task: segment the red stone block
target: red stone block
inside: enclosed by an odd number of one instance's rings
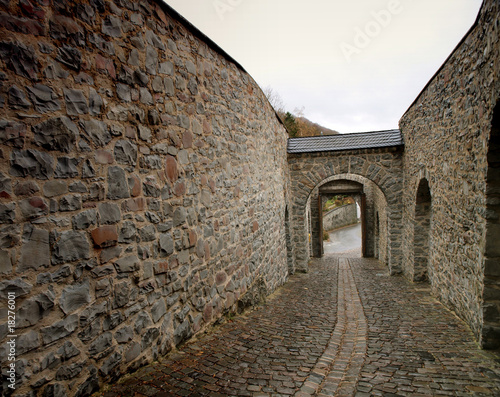
[[[186,192],[186,187],[184,183],[183,182],[179,182],[175,185],[174,190],[174,194],[177,196],[181,196],[185,194]]]
[[[41,209],[42,210],[46,210],[48,209],[47,205],[43,199],[39,197],[34,197],[29,200],[29,203],[32,207]]]
[[[213,310],[212,307],[212,303],[208,303],[205,307],[203,313],[203,317],[204,321],[208,323],[212,318],[212,314]]]
[[[132,197],[136,197],[140,196],[141,192],[141,181],[138,176],[134,175],[130,175],[129,177],[129,181],[130,193]]]
[[[167,27],[169,26],[169,23],[165,14],[159,5],[156,5],[155,10],[157,16],[164,22],[166,28]]]
[[[31,19],[25,18],[19,18],[11,15],[4,12],[0,12],[0,26],[14,32],[17,32],[25,34],[30,34],[36,36],[41,36],[45,35],[45,29],[43,25],[39,22]]]
[[[195,231],[194,230],[190,230],[189,233],[189,242],[191,247],[195,246],[197,242],[197,235]]]
[[[178,93],[177,96],[180,101],[185,103],[189,103],[194,101],[194,98],[184,93]]]
[[[155,264],[154,271],[155,275],[167,273],[169,269],[169,265],[168,262],[164,261],[160,261],[162,262],[158,262]]]
[[[182,141],[184,148],[192,148],[193,144],[193,134],[189,131],[185,131],[182,138]]]
[[[175,182],[178,178],[178,172],[177,163],[174,157],[169,155],[167,155],[166,162],[166,173],[167,177],[171,182]]]
[[[132,199],[125,200],[122,204],[122,210],[125,212],[136,212],[144,210],[146,206],[146,202],[145,198],[141,197]]]
[[[117,230],[115,225],[106,225],[108,226],[103,226],[93,230],[91,233],[91,235],[95,245],[102,248],[113,246],[117,244],[118,240],[118,235]]]
[[[106,150],[100,149],[99,149],[95,151],[95,159],[98,164],[113,164],[114,160],[114,158],[111,152]]]
[[[213,193],[217,192],[216,191],[216,185],[214,180],[212,179],[209,180],[209,185],[212,192]]]
[[[208,242],[205,242],[204,246],[205,250],[205,257],[208,261],[210,258],[210,247]]]
[[[113,78],[116,78],[116,70],[113,61],[100,55],[101,54],[97,54],[96,57],[96,67],[98,71],[107,71],[109,75]]]

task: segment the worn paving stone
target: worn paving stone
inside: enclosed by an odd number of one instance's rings
[[[463,395],[470,394],[470,387],[481,387],[488,391],[485,395],[500,395],[500,368],[498,364],[498,355],[479,349],[469,328],[430,294],[430,284],[412,284],[402,277],[390,277],[386,269],[375,260],[350,259],[351,265],[368,323],[368,346],[366,360],[361,372],[360,383],[364,381],[365,391],[373,395],[386,395],[390,393],[397,395]],[[453,385],[452,391],[447,385]]]
[[[411,284],[403,278],[389,276],[389,271],[376,260],[352,258],[327,257],[312,263],[309,273],[295,275],[263,304],[254,310],[227,322],[194,341],[188,342],[178,350],[113,385],[107,386],[94,395],[110,397],[125,395],[146,396],[154,395],[187,396],[219,395],[224,396],[312,396],[383,396],[452,395],[500,395],[500,356],[478,349],[472,334],[465,324],[430,295],[430,288],[424,284]]]
[[[324,349],[330,337],[336,319],[337,273],[336,268],[326,264],[313,269],[312,273],[293,276],[288,284],[268,299],[267,303],[250,313],[225,324],[213,332],[201,338],[199,343],[187,343],[178,355],[168,356],[161,361],[161,365],[143,368],[134,375],[134,383],[127,381],[127,389],[143,395],[146,385],[157,393],[165,392],[169,395],[209,395],[214,392],[220,395],[252,395],[258,391],[247,391],[248,385],[252,385],[254,389],[269,390],[265,393],[277,395],[289,390],[294,391],[298,389]],[[117,384],[107,391],[102,391],[108,395],[120,395],[123,390],[121,384]],[[150,378],[142,376],[150,368],[155,372]]]

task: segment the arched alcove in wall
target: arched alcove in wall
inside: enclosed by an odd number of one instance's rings
[[[285,209],[285,237],[286,241],[287,259],[288,270],[289,274],[293,274],[295,271],[293,252],[292,240],[290,224],[290,218],[288,206]]]
[[[414,264],[413,268],[414,270],[413,280],[418,282],[427,281],[428,279],[428,266],[430,234],[432,211],[432,200],[428,180],[424,178],[419,182],[416,195],[414,225],[414,256],[413,254]]]
[[[500,237],[500,101],[496,106],[494,112],[487,159],[488,165],[486,195],[486,227],[485,262],[483,316],[482,346],[487,349],[495,349],[500,347],[500,243],[499,245]]]

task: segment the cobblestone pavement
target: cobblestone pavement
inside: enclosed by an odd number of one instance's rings
[[[500,367],[492,354],[479,350],[466,326],[432,297],[427,285],[413,285],[400,277],[389,277],[387,268],[372,259],[325,257],[312,263],[309,273],[294,275],[289,282],[257,309],[217,328],[212,332],[184,345],[180,350],[104,389],[95,396],[105,397],[128,396],[291,396],[465,396],[475,395],[500,396]]]

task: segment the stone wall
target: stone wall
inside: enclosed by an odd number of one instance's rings
[[[259,87],[238,64],[162,2],[121,0],[31,1],[0,1],[0,316],[0,361],[5,375],[8,335],[16,332],[16,395],[88,395],[102,383],[149,362],[207,327],[226,313],[253,304],[285,282],[293,263],[287,264],[285,210],[290,207],[285,131]],[[16,330],[7,330],[7,293],[15,293]],[[3,382],[3,394],[11,393]]]
[[[343,205],[345,206],[338,207],[328,212],[323,214],[323,226],[324,230],[329,231],[346,226],[355,224],[358,222],[357,213],[357,208],[356,204]]]
[[[418,221],[421,208],[416,208],[417,190],[423,180],[428,181],[430,196],[430,218],[428,250],[428,276],[434,293],[468,323],[485,347],[500,346],[500,268],[498,260],[493,260],[485,273],[485,255],[487,218],[496,216],[486,211],[487,174],[488,166],[487,157],[494,109],[500,96],[500,53],[499,33],[500,3],[494,0],[486,0],[483,5],[477,23],[420,95],[401,120],[400,126],[405,139],[404,168],[404,231],[403,270],[410,279],[418,278],[421,273],[415,269],[415,231],[419,229]],[[491,234],[497,247],[500,233]]]
[[[367,256],[374,256],[376,251],[383,254],[383,261],[387,263],[392,274],[401,273],[401,238],[403,226],[401,222],[402,212],[402,204],[401,200],[403,184],[402,173],[402,152],[401,147],[328,153],[288,154],[292,187],[291,195],[293,202],[293,231],[296,254],[296,266],[298,270],[307,271],[310,255],[317,256],[319,244],[318,221],[318,202],[319,188],[333,181],[355,181],[362,185],[367,198],[366,224],[369,229],[367,233]],[[377,240],[379,245],[375,251],[375,240],[374,236],[376,213],[384,223],[380,229],[383,236]],[[306,223],[309,214],[312,227],[308,227]],[[379,244],[385,244],[382,248]]]

